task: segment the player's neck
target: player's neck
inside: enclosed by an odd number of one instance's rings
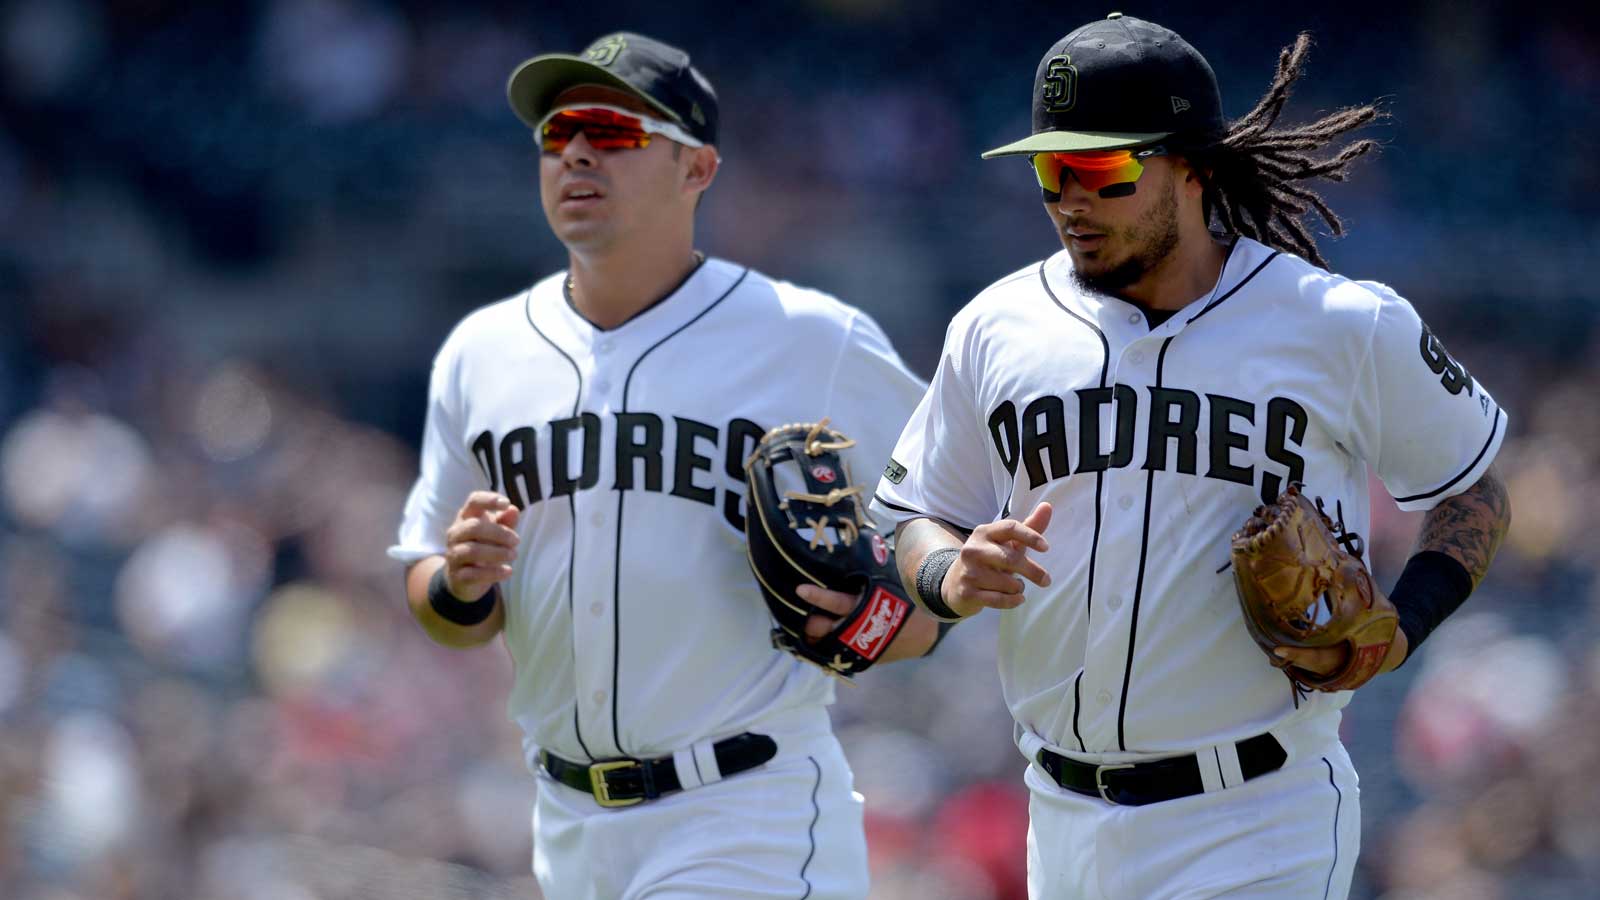
[[[1218,241],[1206,230],[1196,236],[1186,235],[1160,265],[1150,271],[1144,278],[1120,292],[1121,296],[1153,310],[1176,311],[1209,294],[1217,282],[1228,256],[1228,243]]]
[[[677,241],[665,241],[648,246],[614,250],[602,253],[569,252],[569,294],[574,307],[582,316],[601,329],[611,329],[619,326],[662,299],[681,285],[701,260],[692,249],[692,233]]]

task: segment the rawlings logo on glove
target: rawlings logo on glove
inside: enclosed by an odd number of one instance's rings
[[[1272,506],[1258,506],[1242,529],[1232,536],[1231,555],[1236,588],[1249,632],[1274,665],[1284,670],[1297,687],[1331,692],[1358,688],[1379,672],[1394,639],[1399,620],[1394,606],[1375,586],[1360,558],[1341,547],[1342,526],[1336,526],[1321,509],[1304,496],[1298,483],[1290,485]],[[1345,648],[1345,664],[1324,676],[1297,667],[1272,654],[1278,647]]]
[[[746,464],[749,508],[746,517],[747,556],[776,625],[771,635],[774,646],[845,678],[871,667],[907,621],[911,608],[886,543],[865,511],[861,485],[853,485],[840,453],[855,442],[826,427],[826,418],[822,422],[785,425],[766,433]],[[819,639],[806,638],[805,620],[814,613],[833,614],[800,600],[795,589],[807,583],[857,596],[856,606]]]

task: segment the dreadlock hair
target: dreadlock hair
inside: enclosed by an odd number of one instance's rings
[[[1300,183],[1315,178],[1343,182],[1352,161],[1374,149],[1378,142],[1367,138],[1347,145],[1330,159],[1319,160],[1311,154],[1324,149],[1342,134],[1378,120],[1383,114],[1372,104],[1342,109],[1306,125],[1281,130],[1273,127],[1301,73],[1311,42],[1310,34],[1301,33],[1292,46],[1281,50],[1274,81],[1252,111],[1232,124],[1222,136],[1187,153],[1204,179],[1203,207],[1208,224],[1214,213],[1223,231],[1247,236],[1274,248],[1294,253],[1323,268],[1328,267],[1304,218],[1313,208],[1335,236],[1343,234],[1343,223],[1317,192]]]

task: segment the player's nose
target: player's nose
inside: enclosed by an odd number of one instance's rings
[[[1068,171],[1064,170],[1061,177],[1061,197],[1056,203],[1056,207],[1061,213],[1071,216],[1081,215],[1088,212],[1096,198],[1096,194],[1088,190]]]
[[[561,158],[564,166],[570,168],[591,168],[598,164],[599,153],[587,140],[586,135],[580,131],[570,140],[562,151]]]

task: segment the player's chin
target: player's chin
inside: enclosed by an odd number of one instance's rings
[[[605,221],[595,216],[565,214],[559,211],[550,217],[551,228],[559,240],[568,247],[583,246],[591,246],[604,243],[610,232]]]
[[[1103,274],[1112,270],[1114,266],[1103,247],[1086,248],[1076,245],[1072,240],[1067,240],[1064,245],[1074,265],[1074,270],[1083,275],[1091,277]]]

